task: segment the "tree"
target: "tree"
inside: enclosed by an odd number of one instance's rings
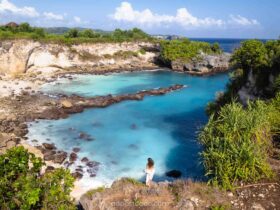
[[[85,30],[81,32],[80,31],[80,36],[83,37],[88,38],[92,38],[96,37],[95,32],[94,31],[90,29],[87,29]]]
[[[215,53],[220,54],[222,51],[220,47],[219,43],[216,42],[211,45],[211,50]]]
[[[29,23],[22,23],[18,26],[17,30],[20,32],[32,32],[32,28]]]
[[[76,29],[70,29],[65,35],[66,38],[75,38],[79,37],[79,31]]]
[[[76,209],[69,195],[70,191],[73,186],[74,179],[68,170],[61,169],[57,169],[53,172],[49,172],[41,176],[40,171],[44,164],[41,158],[37,158],[34,154],[30,153],[22,147],[16,147],[7,151],[7,153],[0,156],[0,209],[41,209]]]
[[[267,66],[268,62],[267,50],[262,42],[258,40],[249,40],[242,43],[241,47],[236,50],[233,54],[232,59],[232,64],[233,64],[240,68],[244,69],[247,74],[251,70],[257,70],[266,66]]]

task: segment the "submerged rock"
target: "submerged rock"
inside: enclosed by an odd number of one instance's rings
[[[93,138],[89,135],[83,132],[82,131],[79,135],[79,138],[82,139],[89,141],[91,141],[95,139]]]
[[[100,163],[95,161],[89,161],[89,163],[88,161],[86,165],[91,168],[96,167],[100,165]]]
[[[137,129],[137,125],[135,124],[133,124],[129,127],[133,130]]]
[[[86,157],[85,157],[81,159],[82,160],[80,161],[85,163],[89,161],[90,160]]]
[[[76,147],[77,148],[73,148],[73,152],[77,153],[80,152],[81,149]]]

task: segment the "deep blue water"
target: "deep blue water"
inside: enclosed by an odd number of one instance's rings
[[[97,177],[91,178],[85,173],[80,185],[85,188],[101,185],[109,185],[114,180],[121,177],[131,177],[143,180],[144,175],[143,171],[148,157],[152,157],[156,164],[156,175],[155,180],[166,180],[165,172],[174,169],[182,171],[185,178],[203,179],[203,168],[200,163],[198,152],[202,150],[197,141],[197,130],[207,122],[207,117],[204,112],[206,104],[215,98],[215,92],[223,90],[228,80],[228,74],[223,74],[207,77],[198,77],[167,71],[155,71],[153,72],[140,72],[103,75],[76,75],[73,80],[63,79],[43,87],[44,91],[51,93],[78,94],[86,97],[100,95],[130,93],[145,89],[169,86],[173,84],[183,84],[188,86],[182,90],[176,91],[163,96],[148,96],[142,101],[126,101],[104,108],[89,109],[81,113],[75,114],[66,119],[55,120],[42,120],[31,125],[28,133],[29,140],[36,139],[41,143],[46,142],[48,138],[60,149],[70,152],[74,146],[81,148],[78,158],[87,157],[92,160],[99,161],[101,165]],[[90,142],[84,141],[77,138],[80,132],[84,132],[92,136],[95,140]],[[76,165],[80,164],[79,160]]]
[[[245,41],[247,39],[238,39],[220,38],[192,38],[189,40],[198,41],[202,41],[207,42],[211,44],[215,43],[215,42],[219,43],[220,47],[226,52],[231,53],[237,48],[240,46],[241,42]]]
[[[232,53],[234,50],[235,49],[239,47],[243,41],[245,41],[248,39],[239,39],[221,38],[190,38],[190,40],[195,41],[202,41],[207,42],[211,44],[215,43],[216,42],[220,44],[220,46],[224,51],[225,52]],[[263,40],[260,40],[264,42],[268,40]]]

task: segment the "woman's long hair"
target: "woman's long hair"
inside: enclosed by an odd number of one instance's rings
[[[153,168],[154,166],[154,162],[152,158],[148,158],[148,163],[147,164],[148,168]]]

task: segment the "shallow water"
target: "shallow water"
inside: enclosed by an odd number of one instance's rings
[[[167,87],[173,84],[183,84],[189,86],[182,90],[176,91],[163,96],[148,96],[142,101],[125,101],[106,108],[89,109],[81,113],[75,114],[66,119],[54,120],[42,120],[29,126],[29,141],[36,139],[41,143],[50,141],[55,143],[59,149],[69,152],[75,147],[82,148],[78,154],[79,158],[86,157],[101,163],[97,176],[91,179],[86,171],[80,185],[86,188],[101,185],[110,185],[113,180],[122,177],[131,177],[139,179],[144,179],[144,170],[147,157],[152,157],[156,164],[156,173],[155,180],[166,180],[165,172],[174,169],[180,170],[185,178],[203,179],[203,168],[200,164],[198,153],[201,149],[196,139],[198,129],[208,121],[204,111],[206,104],[214,98],[217,91],[223,90],[228,79],[227,73],[209,77],[198,77],[166,71],[155,71],[153,72],[140,72],[103,75],[76,75],[73,80],[59,79],[59,84],[53,83],[45,86],[43,90],[49,93],[77,94],[88,97],[98,95],[132,93],[140,90],[161,87]],[[80,132],[85,132],[96,140],[89,142],[78,138]],[[77,161],[76,165],[81,164]]]

